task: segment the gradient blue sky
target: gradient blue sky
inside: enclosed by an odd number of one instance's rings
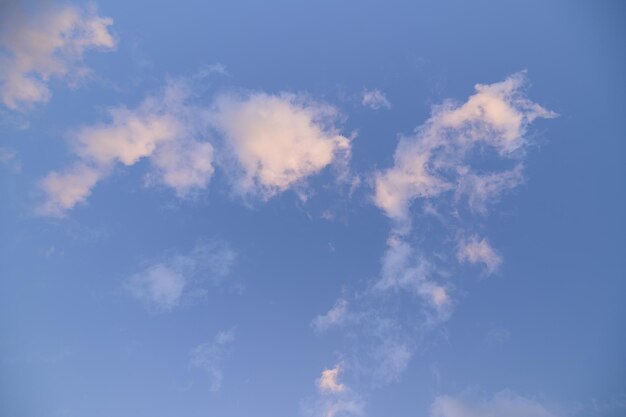
[[[626,7],[620,1],[406,1],[132,2],[112,0],[98,3],[9,1],[0,5],[0,413],[8,417],[282,417],[513,417],[622,416],[626,414],[626,137]]]

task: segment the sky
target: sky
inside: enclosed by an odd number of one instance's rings
[[[621,1],[275,1],[128,1],[71,2],[6,0],[0,4],[0,416],[17,417],[616,417],[626,415],[626,77],[626,6]]]

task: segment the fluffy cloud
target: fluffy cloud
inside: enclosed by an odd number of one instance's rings
[[[215,285],[221,283],[229,274],[236,258],[236,253],[226,245],[215,243],[198,245],[188,254],[174,256],[164,262],[158,262],[150,264],[139,272],[133,275],[125,282],[125,286],[131,295],[145,303],[148,308],[159,311],[167,311],[177,307],[185,294],[192,294],[202,290],[201,286],[208,281]]]
[[[473,236],[468,239],[461,242],[457,253],[458,260],[461,262],[468,262],[472,264],[482,263],[484,265],[486,274],[490,274],[496,271],[502,263],[502,259],[492,247],[486,239],[479,239],[477,236]]]
[[[331,309],[325,314],[317,316],[312,322],[312,326],[319,332],[322,332],[333,326],[340,325],[345,322],[347,314],[347,310],[348,304],[347,300],[343,299],[339,299]]]
[[[391,105],[384,93],[377,89],[371,90],[365,89],[362,94],[362,98],[361,102],[363,106],[369,107],[375,110],[382,108],[390,109]]]
[[[110,122],[82,127],[71,134],[71,141],[74,152],[80,160],[65,171],[49,173],[40,183],[46,197],[39,211],[43,215],[60,216],[76,205],[85,201],[98,181],[109,175],[116,163],[131,166],[144,158],[149,158],[155,170],[148,178],[148,182],[161,184],[173,188],[178,196],[184,196],[197,189],[203,189],[208,185],[213,173],[213,146],[204,140],[207,131],[206,116],[202,109],[188,105],[189,88],[183,83],[169,83],[162,95],[147,98],[135,109],[120,107],[109,109]]]
[[[430,417],[434,417],[542,417],[557,417],[557,414],[550,411],[543,405],[533,400],[520,396],[509,391],[504,391],[495,395],[492,399],[488,400],[478,401],[470,399],[450,396],[443,396],[437,397],[431,407]]]
[[[0,40],[0,98],[4,105],[13,110],[48,101],[51,95],[47,83],[51,78],[66,79],[75,82],[87,74],[88,70],[82,63],[83,54],[89,49],[112,50],[117,43],[109,31],[109,26],[113,23],[112,19],[99,16],[93,8],[81,9],[72,6],[52,7],[43,7],[39,5],[39,9],[31,13],[19,7],[6,6],[3,11],[4,17],[1,21]]]
[[[517,185],[521,179],[521,167],[512,171],[492,173],[485,176],[477,176],[468,164],[468,156],[473,148],[481,146],[493,149],[501,158],[510,158],[526,143],[525,136],[528,125],[537,118],[551,118],[557,115],[524,98],[525,73],[518,73],[501,82],[489,85],[476,85],[476,93],[461,105],[449,101],[435,108],[429,120],[416,131],[415,135],[402,138],[396,150],[393,168],[376,173],[374,201],[389,217],[400,223],[408,221],[408,212],[412,201],[417,198],[432,198],[450,189],[469,196],[470,205],[481,211],[489,198],[495,198],[500,191]]]
[[[209,388],[211,392],[217,392],[221,388],[223,377],[223,364],[229,353],[229,346],[234,340],[234,330],[220,332],[215,336],[213,340],[196,346],[190,353],[190,364],[195,368],[203,370],[208,376],[210,380],[210,384]]]
[[[259,195],[266,199],[284,191],[325,168],[335,161],[348,158],[350,150],[350,141],[339,133],[333,124],[338,112],[332,107],[305,100],[293,94],[270,95],[262,93],[255,93],[244,97],[229,95],[223,95],[217,98],[213,118],[215,125],[225,136],[227,147],[235,161],[237,168],[235,186],[239,193]]]
[[[275,96],[258,93],[245,97],[219,96],[211,108],[190,105],[190,87],[183,81],[169,83],[162,94],[149,97],[133,110],[122,106],[108,109],[110,121],[76,129],[70,136],[72,148],[79,161],[65,170],[52,172],[39,183],[46,199],[38,210],[43,215],[62,216],[77,204],[85,202],[96,184],[111,173],[116,164],[129,166],[148,158],[154,170],[145,177],[147,185],[160,184],[173,189],[179,198],[207,187],[214,172],[215,156],[220,156],[219,165],[233,175],[236,192],[258,196],[267,199],[288,189],[302,184],[306,178],[317,173],[332,164],[344,174],[350,153],[350,141],[336,131],[333,123],[338,114],[334,108],[317,103],[308,102],[294,95],[286,94]],[[212,131],[220,135],[222,148],[216,151],[214,137],[210,143],[207,138]]]

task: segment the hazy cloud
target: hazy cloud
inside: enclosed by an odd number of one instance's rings
[[[131,295],[145,303],[148,308],[160,311],[170,310],[178,306],[184,295],[198,289],[207,283],[217,285],[229,276],[236,258],[236,253],[225,244],[212,243],[197,245],[190,253],[183,255],[176,255],[162,262],[152,263],[137,273],[132,275],[125,283],[125,287]]]
[[[464,240],[460,243],[457,255],[459,262],[467,262],[473,264],[480,263],[484,265],[486,274],[491,274],[497,270],[502,263],[502,257],[494,250],[486,239],[480,239],[476,236],[473,236],[468,239]]]
[[[90,72],[82,63],[84,53],[89,49],[110,50],[115,48],[116,42],[108,27],[114,23],[112,19],[99,16],[94,7],[80,8],[67,5],[46,7],[45,3],[39,3],[35,11],[25,10],[18,1],[14,7],[6,7],[3,11],[4,15],[0,23],[0,98],[4,105],[13,110],[49,101],[51,94],[47,84],[51,78],[64,79],[74,84]]]
[[[343,299],[339,299],[331,309],[325,314],[317,316],[312,322],[312,326],[319,332],[322,332],[333,326],[340,325],[346,320],[347,310],[348,304],[347,300]]]
[[[489,400],[479,400],[461,397],[448,396],[446,395],[437,397],[431,407],[430,417],[434,417],[545,417],[556,417],[559,415],[550,411],[543,405],[538,402],[518,395],[509,391],[502,391]]]
[[[190,353],[190,364],[195,368],[203,370],[208,376],[210,380],[210,386],[209,388],[211,392],[217,392],[221,387],[223,379],[223,364],[230,351],[230,346],[234,340],[234,332],[232,329],[227,331],[221,331],[215,336],[213,340],[196,346]]]
[[[363,106],[369,107],[375,110],[382,108],[390,109],[391,105],[384,93],[377,89],[369,90],[365,89],[362,94],[362,98],[361,102]]]

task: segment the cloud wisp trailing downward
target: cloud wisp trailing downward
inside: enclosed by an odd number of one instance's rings
[[[7,107],[14,110],[28,108],[35,104],[44,103],[50,99],[51,93],[47,84],[52,78],[65,80],[74,85],[89,73],[89,69],[82,64],[84,52],[92,49],[107,51],[115,49],[116,41],[109,29],[113,22],[110,18],[99,16],[93,7],[83,8],[74,7],[69,5],[59,6],[39,7],[34,11],[28,11],[18,3],[14,6],[5,6],[3,10],[4,15],[0,20],[0,74],[0,100]]]
[[[192,349],[190,353],[190,365],[195,368],[199,369],[206,373],[209,379],[209,391],[216,392],[220,390],[223,380],[223,370],[224,362],[227,358],[230,352],[230,347],[235,339],[235,334],[233,329],[219,332],[212,340],[201,344]]]
[[[154,311],[169,311],[177,307],[185,297],[191,297],[201,295],[206,291],[205,285],[218,285],[228,278],[237,256],[237,255],[227,244],[212,242],[197,245],[190,253],[182,255],[176,255],[159,262],[151,263],[127,279],[124,286],[132,296],[144,303],[147,308]]]
[[[369,379],[371,388],[399,380],[426,336],[451,317],[456,304],[457,284],[452,280],[467,263],[481,265],[486,275],[495,273],[503,263],[502,257],[486,238],[473,231],[503,194],[523,182],[523,160],[529,140],[526,135],[530,125],[535,119],[557,117],[554,113],[530,101],[525,95],[526,75],[522,72],[490,85],[477,85],[475,94],[462,103],[447,101],[433,108],[431,117],[410,135],[401,138],[395,152],[393,167],[374,172],[374,189],[373,202],[392,220],[379,275],[369,282],[365,289],[350,296],[345,295],[326,313],[314,319],[311,325],[320,333],[332,327],[345,328],[347,350],[342,357],[352,373],[358,374],[360,380]],[[483,172],[480,166],[507,166],[499,171]],[[449,417],[443,405],[436,409],[437,417]],[[421,211],[411,210],[418,201],[422,203]],[[498,162],[484,164],[484,158]],[[418,215],[421,222],[413,222]]]

